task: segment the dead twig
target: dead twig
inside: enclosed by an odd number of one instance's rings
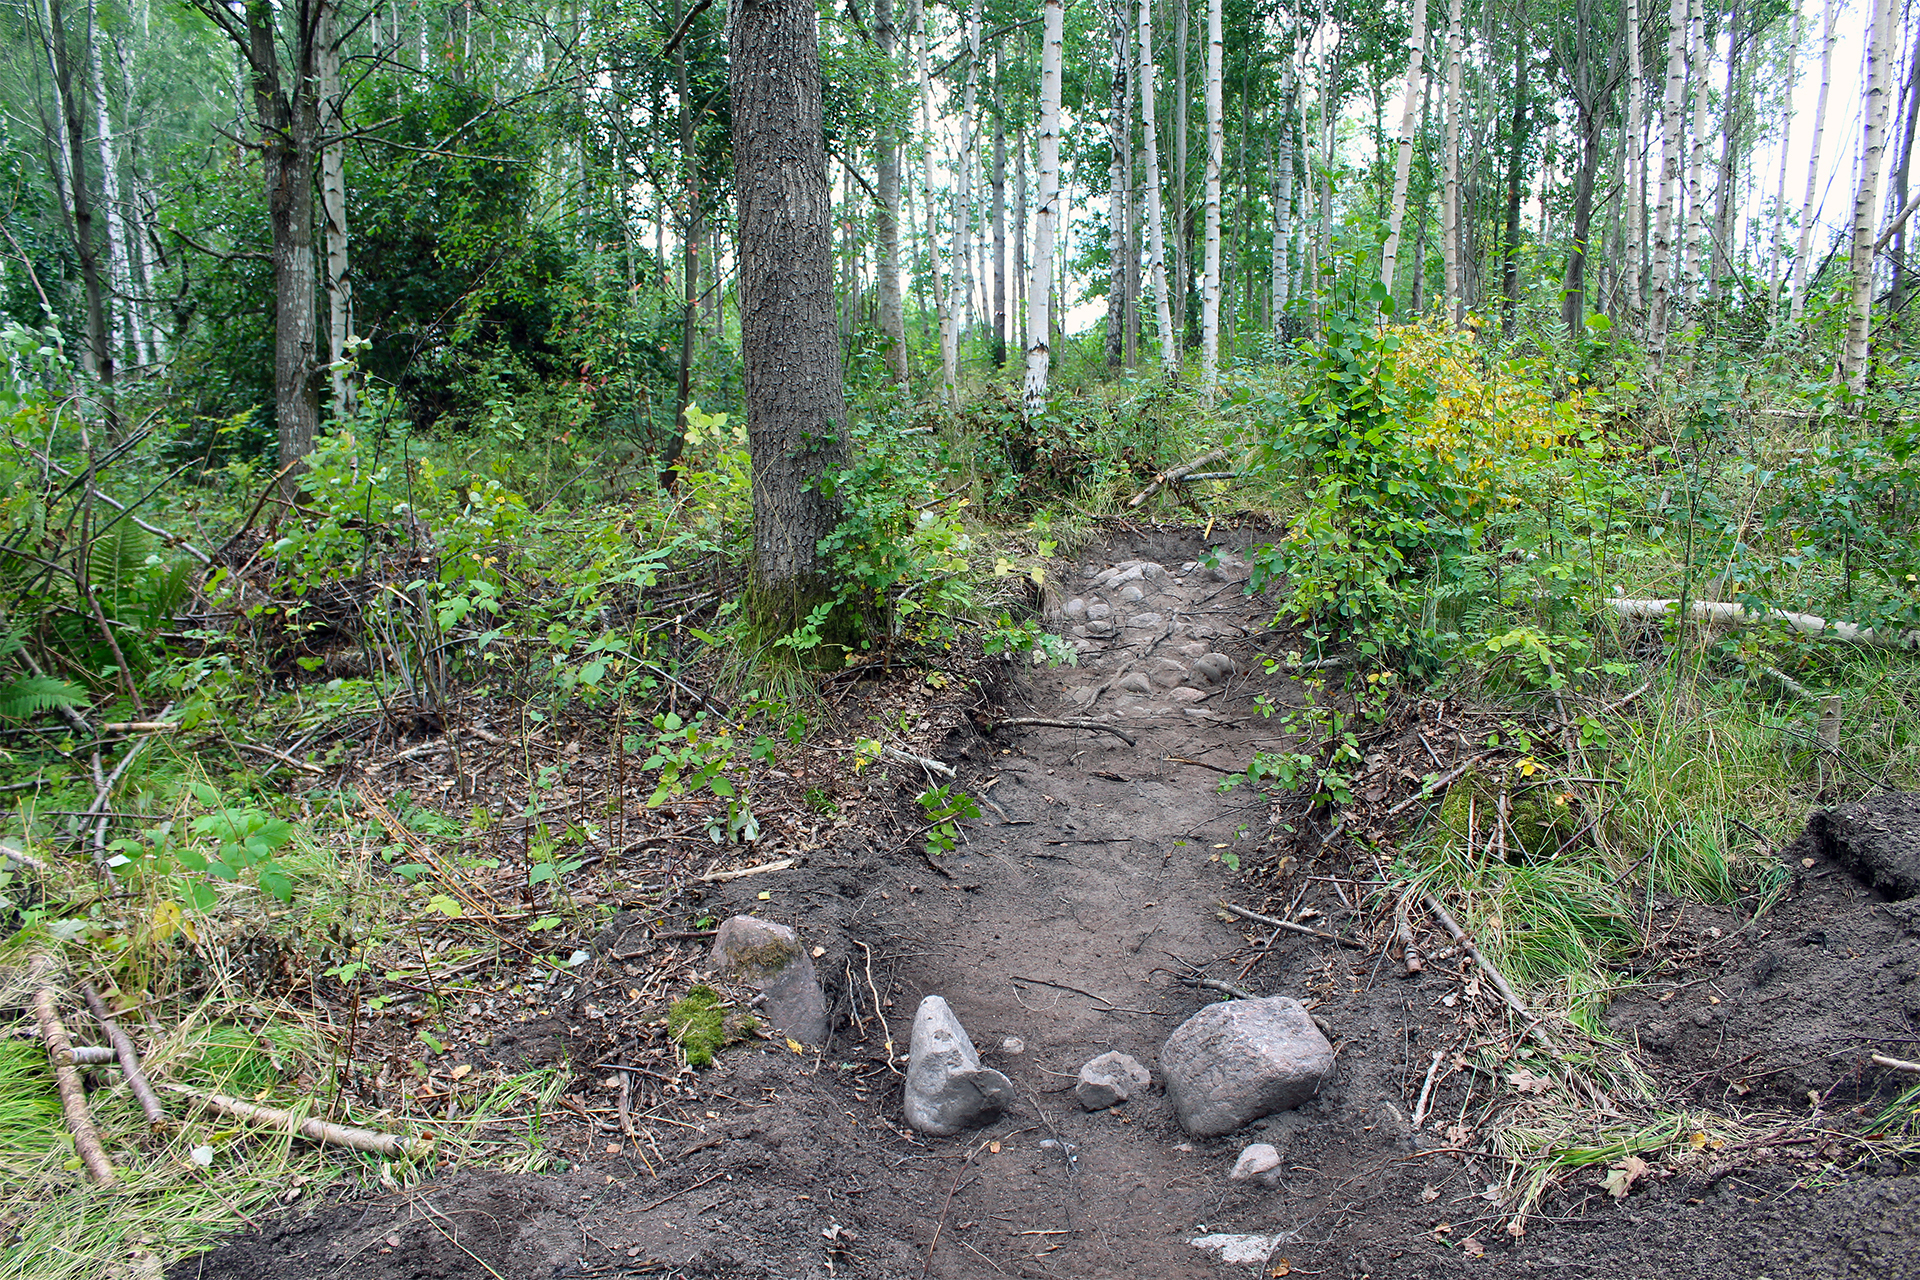
[[[158,1130],[167,1123],[167,1116],[144,1074],[136,1048],[111,1015],[104,1001],[91,984],[82,984],[82,991],[91,1013],[107,1035],[121,1066],[124,1077],[151,1124]]]
[[[1907,1073],[1920,1074],[1920,1062],[1916,1062],[1898,1059],[1876,1053],[1871,1056],[1872,1062],[1883,1067]]]
[[[51,984],[53,960],[44,954],[34,960],[29,970],[29,983],[35,988],[32,1003],[38,1025],[54,1067],[56,1085],[67,1125],[74,1139],[75,1149],[90,1177],[104,1187],[115,1182],[115,1172],[104,1151],[91,1115],[69,1037],[61,1021]]]
[[[1551,1053],[1558,1054],[1558,1047],[1547,1034],[1505,977],[1485,956],[1436,897],[1430,893],[1423,895],[1423,903],[1447,931],[1453,940],[1484,972],[1513,1012],[1529,1023],[1527,1030]]]
[[[1251,1000],[1257,998],[1251,992],[1220,980],[1202,977],[1193,977],[1181,975],[1176,979],[1184,985],[1217,991],[1235,999]]]
[[[1429,1067],[1410,1122],[1410,1128],[1417,1130],[1423,1123],[1427,1114],[1427,1109],[1438,1070],[1444,1058],[1444,1052],[1437,1050],[1432,1053]]]
[[[973,1160],[987,1144],[983,1142],[968,1151],[950,1187],[943,1203],[922,1269],[923,1279],[930,1273],[931,1264],[936,1251],[955,1195]]]
[[[1175,482],[1210,464],[1223,461],[1229,456],[1229,449],[1223,448],[1210,451],[1181,466],[1162,472],[1141,491],[1130,499],[1127,504],[1129,510],[1138,508],[1168,484]]]
[[[1231,914],[1251,921],[1296,934],[1313,937],[1356,949],[1364,949],[1364,944],[1341,936],[1252,911],[1227,902],[1220,902],[1220,907]]]
[[[1016,717],[995,720],[993,728],[1022,726],[1078,729],[1110,733],[1120,738],[1130,746],[1137,745],[1135,738],[1117,727],[1097,721],[1082,719],[1061,719],[1041,717]]]

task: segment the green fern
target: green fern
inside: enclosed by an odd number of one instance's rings
[[[0,682],[0,719],[21,719],[51,710],[84,706],[89,701],[86,691],[70,683],[46,676],[27,675]]]

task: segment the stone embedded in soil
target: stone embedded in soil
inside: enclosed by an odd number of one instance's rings
[[[1088,604],[1083,598],[1075,597],[1067,602],[1063,611],[1066,617],[1077,623],[1086,617]]]
[[[1808,829],[1820,851],[1848,868],[1855,877],[1896,901],[1920,897],[1920,793],[1892,793],[1814,813],[1809,820]]]
[[[1129,584],[1120,592],[1120,598],[1123,603],[1135,603],[1145,598],[1145,592],[1136,584]]]
[[[999,1072],[981,1066],[974,1045],[948,1003],[937,994],[924,997],[914,1017],[905,1092],[905,1115],[914,1129],[933,1136],[951,1136],[997,1118],[1012,1090],[1011,1082]]]
[[[1115,682],[1114,688],[1120,691],[1144,695],[1153,693],[1153,685],[1150,677],[1146,673],[1135,672],[1124,676]]]
[[[1097,601],[1089,604],[1086,610],[1086,616],[1089,621],[1101,621],[1111,618],[1113,610],[1110,605],[1103,602]]]
[[[791,927],[751,916],[734,916],[725,921],[717,931],[712,952],[713,961],[738,979],[755,987],[763,997],[762,1012],[777,1031],[806,1045],[824,1045],[831,1022],[822,988],[807,952]]]
[[[1191,681],[1196,685],[1216,686],[1223,683],[1235,673],[1235,664],[1232,658],[1226,654],[1207,652],[1196,658],[1190,673]]]
[[[1269,1186],[1276,1182],[1281,1158],[1275,1147],[1267,1143],[1254,1143],[1243,1149],[1230,1175],[1230,1180],[1237,1182],[1256,1181]]]
[[[1296,1107],[1314,1097],[1333,1072],[1335,1060],[1331,1047],[1300,1002],[1283,996],[1233,1001],[1207,1005],[1173,1032],[1161,1052],[1161,1066],[1169,1099],[1182,1126],[1196,1137],[1213,1137],[1231,1132],[1261,1116]]]
[[[1106,1109],[1126,1101],[1150,1088],[1151,1072],[1130,1055],[1117,1052],[1107,1052],[1093,1058],[1081,1067],[1075,1091],[1076,1097],[1087,1110],[1094,1111]]]

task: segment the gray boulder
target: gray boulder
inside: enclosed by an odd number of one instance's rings
[[[1151,1084],[1151,1073],[1133,1057],[1120,1052],[1106,1052],[1088,1061],[1080,1070],[1075,1092],[1077,1098],[1086,1109],[1093,1111],[1109,1108],[1145,1091]]]
[[[1011,1083],[1002,1073],[980,1066],[977,1050],[945,999],[931,994],[922,1000],[914,1018],[905,1091],[905,1111],[908,1122],[918,1131],[935,1136],[950,1136],[991,1121],[1001,1113],[1012,1089]]]
[[[1335,1069],[1332,1048],[1300,1002],[1284,996],[1216,1003],[1202,1009],[1173,1032],[1161,1052],[1161,1067],[1169,1100],[1181,1125],[1193,1136],[1211,1137],[1229,1133],[1263,1115],[1296,1107],[1314,1097]]]
[[[712,954],[712,961],[734,979],[755,987],[763,997],[762,1012],[777,1031],[806,1045],[824,1045],[831,1023],[823,991],[808,953],[791,927],[751,916],[735,916],[725,920],[716,933]]]

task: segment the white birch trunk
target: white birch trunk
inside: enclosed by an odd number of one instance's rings
[[[1794,0],[1788,48],[1788,75],[1782,98],[1780,152],[1780,163],[1767,244],[1769,261],[1768,313],[1770,329],[1776,327],[1781,286],[1785,275],[1781,268],[1786,185],[1788,177],[1788,157],[1792,135],[1793,101],[1798,78],[1803,21],[1802,0]]]
[[[1898,43],[1896,0],[1874,0],[1866,39],[1867,59],[1863,105],[1864,126],[1860,156],[1859,182],[1854,203],[1851,262],[1851,297],[1841,371],[1855,396],[1864,392],[1869,366],[1875,223],[1879,206],[1888,117],[1890,113],[1889,64],[1897,59]]]
[[[1640,0],[1627,0],[1627,43],[1628,61],[1627,84],[1628,120],[1622,143],[1626,164],[1623,198],[1624,218],[1624,252],[1620,265],[1626,280],[1626,301],[1630,313],[1637,317],[1644,309],[1643,282],[1637,265],[1644,253],[1645,228],[1644,223],[1645,210],[1638,195],[1644,188],[1641,176],[1646,157],[1640,149],[1642,130],[1643,67],[1641,53],[1641,27]]]
[[[1211,397],[1217,389],[1219,353],[1219,310],[1221,291],[1221,192],[1224,145],[1223,101],[1223,0],[1210,0],[1208,15],[1208,50],[1206,96],[1206,169],[1203,276],[1201,322],[1202,331],[1201,388],[1203,396]]]
[[[1692,144],[1686,189],[1687,212],[1684,248],[1679,287],[1685,296],[1692,297],[1696,291],[1707,227],[1704,191],[1704,173],[1710,145],[1710,121],[1707,82],[1712,53],[1705,36],[1704,0],[1692,0],[1689,24],[1692,68],[1693,100]]]
[[[1295,69],[1293,59],[1288,56],[1279,97],[1274,181],[1274,219],[1270,265],[1273,332],[1276,343],[1281,341],[1284,333],[1285,310],[1290,301],[1291,269],[1290,256],[1292,232],[1291,206],[1294,188],[1294,157]]]
[[[107,316],[108,337],[122,356],[140,360],[140,344],[132,311],[132,300],[127,223],[121,193],[119,154],[107,96],[95,3],[87,6],[88,66],[94,103],[97,148],[101,174],[101,200],[104,216],[110,298]]]
[[[1174,342],[1165,259],[1165,242],[1157,132],[1157,101],[1152,36],[1152,0],[1140,0],[1138,12],[1139,75],[1145,157],[1145,190],[1148,237],[1148,277],[1154,296],[1155,314],[1162,369],[1171,380],[1179,375],[1179,354]]]
[[[914,42],[922,125],[923,153],[922,157],[923,199],[927,230],[927,244],[936,313],[938,317],[943,376],[943,396],[950,407],[957,407],[957,339],[950,291],[943,277],[933,181],[932,139],[934,135],[931,84],[928,53],[928,17],[920,0],[911,0],[908,23],[916,38]]]
[[[1453,323],[1458,324],[1462,318],[1458,230],[1459,223],[1460,118],[1462,83],[1462,0],[1451,0],[1447,44],[1447,118],[1445,140],[1442,220],[1445,308]]]
[[[357,386],[349,365],[348,344],[353,324],[344,166],[344,93],[340,75],[340,52],[335,30],[335,3],[322,3],[315,43],[318,54],[322,144],[320,169],[325,261],[324,278],[329,314],[329,369],[335,417],[351,417],[357,408]]]
[[[962,96],[959,163],[957,167],[958,186],[955,193],[951,258],[954,277],[953,291],[956,301],[956,344],[959,330],[973,323],[974,311],[972,233],[974,132],[977,98],[981,0],[974,0],[971,14],[965,20],[965,38],[968,54],[968,72]]]
[[[1029,417],[1043,412],[1046,408],[1050,360],[1049,331],[1053,246],[1059,191],[1060,112],[1064,14],[1063,0],[1044,0],[1037,150],[1038,207],[1036,211],[1032,279],[1029,289],[1028,336],[1023,404]]]
[[[1648,329],[1649,362],[1657,373],[1663,363],[1670,320],[1674,258],[1674,200],[1679,179],[1681,152],[1684,145],[1682,126],[1686,71],[1686,0],[1670,0],[1668,57],[1663,105],[1660,180],[1655,215],[1654,240],[1651,270],[1651,312]]]
[[[1794,259],[1789,322],[1799,322],[1803,313],[1817,193],[1817,186],[1831,79],[1832,55],[1837,38],[1835,27],[1835,0],[1824,0],[1820,81],[1808,167],[1808,173],[1800,220],[1800,228]]]
[[[1417,122],[1418,102],[1423,92],[1426,0],[1414,0],[1411,33],[1409,40],[1410,57],[1404,93],[1396,150],[1394,182],[1389,210],[1389,229],[1382,253],[1381,281],[1389,296],[1393,296],[1398,252],[1410,175],[1414,130]]]

